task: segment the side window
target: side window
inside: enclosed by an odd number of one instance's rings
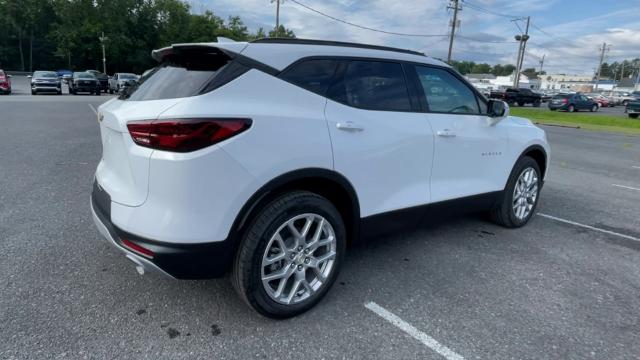
[[[398,63],[378,61],[369,61],[353,60],[347,62],[342,79],[332,84],[329,90],[328,97],[334,100],[354,107],[371,110],[394,111],[411,111],[411,104],[402,66]]]
[[[475,95],[469,87],[448,71],[441,69],[422,66],[416,66],[416,70],[420,84],[422,85],[428,106],[430,112],[473,114],[477,114],[481,113],[478,105],[482,100],[477,100]],[[484,113],[486,113],[486,105],[484,107]]]
[[[336,69],[337,61],[325,59],[314,59],[312,60],[306,60],[295,65],[280,76],[282,79],[290,82],[308,90],[324,96]]]

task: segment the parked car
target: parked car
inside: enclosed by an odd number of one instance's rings
[[[109,80],[109,93],[113,94],[113,92],[118,93],[126,87],[134,85],[138,80],[138,76],[134,74],[130,73],[115,73]]]
[[[625,108],[625,112],[628,114],[629,118],[633,118],[636,119],[639,117],[640,113],[640,100],[634,100],[636,101],[632,101],[628,102]]]
[[[11,75],[6,74],[1,68],[0,70],[0,94],[11,94],[12,90],[11,81]]]
[[[502,100],[513,106],[515,104],[522,106],[527,104],[531,104],[535,107],[539,107],[542,101],[542,96],[534,92],[529,89],[522,88],[518,89],[514,88],[509,88],[504,91],[492,91],[490,94],[490,98]]]
[[[93,74],[85,72],[74,72],[73,77],[69,79],[68,83],[69,87],[69,93],[75,95],[81,92],[87,92],[91,94],[100,95],[101,91],[100,89],[100,85],[97,79]]]
[[[547,92],[533,92],[541,96],[541,102],[545,103],[546,102],[550,101],[553,95]]]
[[[73,72],[71,70],[61,69],[56,71],[56,72],[61,80],[65,83],[67,83],[68,79],[72,77],[73,76]]]
[[[633,94],[628,92],[622,91],[613,91],[609,93],[609,97],[613,100],[614,105],[619,105],[626,106],[628,102],[635,100],[636,100],[635,96],[631,95]]]
[[[108,75],[96,70],[86,70],[86,72],[93,74],[98,80],[100,84],[101,91],[107,92],[109,88],[109,79]]]
[[[599,107],[610,107],[611,105],[608,98],[605,96],[601,94],[597,93],[587,93],[589,94],[584,94],[590,99],[591,99],[597,103]]]
[[[509,116],[509,106],[500,100],[487,100],[449,65],[413,51],[359,44],[293,39],[264,39],[246,43],[180,44],[152,52],[161,65],[129,93],[102,104],[97,111],[104,153],[97,168],[91,199],[93,219],[100,233],[132,262],[140,274],[150,270],[181,279],[217,277],[231,271],[232,284],[246,303],[264,315],[279,318],[294,316],[314,306],[328,292],[345,258],[346,244],[373,235],[393,234],[443,214],[442,207],[461,211],[487,211],[495,222],[510,228],[525,226],[535,211],[546,170],[549,149],[544,131],[525,119]]]
[[[559,94],[553,97],[551,101],[548,106],[551,111],[562,110],[570,112],[575,112],[581,110],[589,110],[592,112],[598,111],[599,107],[598,103],[584,95],[585,94],[576,93],[574,94]]]
[[[56,71],[35,71],[31,77],[31,94],[34,95],[45,92],[46,93],[55,93],[59,95],[62,94],[62,88],[61,83],[62,81],[58,75]]]

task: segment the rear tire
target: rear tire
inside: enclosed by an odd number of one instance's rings
[[[525,102],[518,102],[518,104],[517,102],[518,106],[522,107],[525,106]]]
[[[591,109],[589,110],[592,112],[597,112],[599,108],[598,105],[592,105]]]
[[[252,220],[244,232],[232,269],[232,284],[244,302],[263,315],[274,318],[288,318],[309,310],[323,298],[332,286],[339,272],[346,246],[346,233],[344,224],[340,214],[331,202],[316,194],[305,191],[295,191],[280,196],[264,207]],[[297,234],[305,233],[305,236],[296,236],[291,226],[296,229]],[[315,237],[322,245],[313,245]]]
[[[575,106],[573,105],[569,105],[567,109],[568,112],[575,112],[576,110]]]
[[[540,107],[541,105],[541,101],[536,101],[533,103],[533,107]]]
[[[629,116],[628,114],[629,118],[637,119],[639,116],[639,114],[629,114]]]
[[[541,171],[536,161],[532,157],[524,156],[517,161],[511,173],[501,199],[494,209],[491,210],[489,214],[491,220],[500,225],[509,228],[516,228],[525,225],[533,215],[537,206],[540,191]]]

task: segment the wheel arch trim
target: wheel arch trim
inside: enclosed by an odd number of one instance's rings
[[[355,237],[359,236],[360,212],[359,200],[355,189],[348,179],[341,174],[332,170],[321,168],[307,168],[296,170],[282,174],[272,179],[263,185],[249,197],[237,215],[233,223],[229,234],[237,245],[238,241],[237,237],[245,226],[250,217],[258,211],[260,206],[264,204],[273,194],[279,194],[281,190],[289,185],[293,185],[307,179],[312,181],[317,180],[327,181],[340,187],[347,194],[350,207],[351,219],[342,219],[352,228],[347,228],[347,232],[350,236]]]

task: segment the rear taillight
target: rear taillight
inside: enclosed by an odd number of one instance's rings
[[[248,129],[251,125],[251,119],[221,118],[212,119],[200,118],[185,119],[147,120],[127,122],[127,127],[134,142],[138,145],[155,149],[176,152],[189,152],[207,147],[232,137]]]
[[[565,104],[568,103],[568,99],[565,98],[561,101]]]

